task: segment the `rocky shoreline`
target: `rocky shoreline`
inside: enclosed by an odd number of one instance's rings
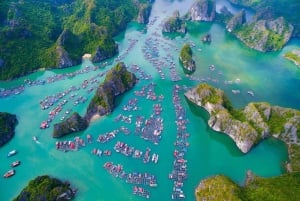
[[[287,52],[284,56],[285,58],[293,62],[296,66],[300,66],[300,49],[297,49],[293,50],[289,52]]]
[[[11,114],[4,112],[0,112],[0,147],[7,143],[8,142],[12,139],[15,133],[15,128],[18,122],[16,115]]]
[[[42,200],[48,200],[65,201],[70,200],[74,198],[77,191],[78,190],[70,187],[70,183],[60,181],[59,179],[53,178],[47,175],[42,175],[44,176],[39,176],[29,182],[28,184],[13,201],[21,201]]]
[[[207,84],[201,84],[196,87],[187,91],[184,95],[188,100],[205,109],[210,115],[208,122],[208,124],[213,130],[227,134],[235,143],[240,150],[244,153],[249,152],[253,146],[254,146],[264,139],[271,136],[279,139],[283,141],[288,145],[289,157],[289,166],[290,171],[300,171],[300,163],[298,159],[300,152],[300,141],[299,137],[300,129],[300,111],[293,109],[276,106],[272,106],[266,102],[250,103],[244,108],[239,110],[234,109],[224,92]]]

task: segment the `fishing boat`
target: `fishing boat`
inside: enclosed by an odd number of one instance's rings
[[[7,157],[10,157],[16,154],[18,152],[15,150],[10,151],[7,155]]]
[[[16,167],[20,165],[21,163],[21,161],[17,160],[18,161],[14,161],[11,165],[11,167]]]
[[[15,173],[15,171],[16,170],[12,169],[8,171],[3,175],[4,178],[8,178],[14,175]]]

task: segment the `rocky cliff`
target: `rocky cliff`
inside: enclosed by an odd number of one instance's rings
[[[184,69],[186,73],[192,73],[196,70],[196,66],[195,62],[192,57],[193,55],[192,49],[191,49],[190,45],[186,44],[185,43],[180,52],[180,54],[179,59],[182,64]]]
[[[78,132],[86,129],[88,125],[88,122],[77,113],[75,111],[71,116],[64,121],[60,123],[55,124],[54,126],[53,135],[52,133],[53,138],[59,138],[71,133],[76,132]]]
[[[115,106],[115,98],[120,95],[132,88],[135,84],[137,80],[135,75],[127,70],[124,63],[120,62],[109,71],[106,76],[104,82],[100,84],[97,90],[95,95],[89,104],[85,117],[89,122],[94,115],[102,116],[112,112]]]
[[[227,31],[230,32],[234,31],[238,28],[242,26],[242,25],[246,23],[246,14],[244,9],[242,9],[242,10],[231,18],[228,22],[226,26]]]
[[[150,3],[146,3],[144,4],[140,4],[139,6],[139,10],[137,18],[137,22],[143,24],[147,24],[149,21],[149,17],[151,13],[152,5]]]
[[[60,35],[57,40],[56,52],[57,56],[56,65],[58,68],[63,68],[72,66],[77,64],[79,63],[78,59],[77,61],[73,61],[69,56],[68,52],[66,51],[64,47],[65,43],[67,43],[72,34],[71,32],[66,29],[60,34]]]
[[[190,101],[202,107],[209,112],[210,116],[208,124],[213,130],[225,133],[233,139],[237,146],[243,153],[247,153],[252,147],[266,137],[272,136],[283,140],[289,147],[289,151],[293,153],[300,144],[300,111],[292,109],[275,106],[271,106],[270,104],[262,102],[256,103],[250,103],[243,109],[238,110],[233,108],[223,91],[215,88],[207,84],[200,84],[200,85],[186,92],[185,95]],[[299,160],[297,159],[299,152],[292,155],[290,153],[290,161],[292,165],[292,170],[300,169]]]
[[[252,22],[245,24],[235,31],[233,33],[242,41],[249,47],[263,52],[270,51],[276,51],[281,49],[290,39],[292,35],[293,31],[293,26],[286,21],[282,16],[274,20],[260,20]]]
[[[77,190],[70,187],[70,183],[60,181],[59,179],[53,178],[47,175],[42,175],[44,176],[39,176],[29,182],[28,184],[13,201],[22,201],[43,200],[64,201],[71,200],[75,195]]]
[[[0,147],[7,143],[8,142],[12,139],[15,133],[15,131],[14,130],[18,122],[16,116],[5,112],[0,112]]]
[[[191,20],[194,21],[212,21],[215,19],[216,13],[216,4],[214,0],[196,0],[191,7],[188,15]]]
[[[181,19],[180,16],[179,11],[175,11],[171,17],[164,22],[163,26],[162,31],[168,33],[175,32],[182,33],[186,33],[187,29],[185,20]]]

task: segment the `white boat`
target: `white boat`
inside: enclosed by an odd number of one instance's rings
[[[14,155],[18,152],[15,150],[10,151],[7,155],[7,157],[9,157]]]

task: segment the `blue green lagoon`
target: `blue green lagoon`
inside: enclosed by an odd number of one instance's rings
[[[246,155],[241,153],[230,138],[209,128],[207,124],[208,113],[188,102],[183,95],[185,90],[202,82],[206,82],[225,91],[235,107],[242,107],[253,101],[265,101],[275,105],[299,109],[300,91],[300,71],[293,63],[283,58],[284,53],[294,48],[300,48],[300,40],[292,39],[282,51],[270,53],[260,53],[247,47],[226,31],[223,25],[215,23],[189,23],[187,35],[162,35],[161,30],[161,23],[177,9],[182,15],[186,13],[193,2],[192,0],[178,1],[157,0],[153,6],[150,22],[147,26],[131,23],[125,31],[115,38],[119,45],[119,55],[104,64],[96,64],[84,59],[81,65],[66,69],[39,71],[27,76],[8,82],[0,82],[0,90],[24,86],[24,91],[0,98],[0,111],[16,114],[19,121],[14,138],[0,150],[0,172],[4,174],[14,160],[21,160],[21,165],[16,168],[16,175],[8,179],[0,178],[0,200],[5,201],[14,199],[32,178],[45,174],[69,181],[78,191],[75,200],[80,201],[92,200],[97,201],[145,200],[147,199],[133,194],[133,188],[136,184],[127,183],[124,179],[112,175],[103,166],[108,162],[121,165],[126,173],[138,172],[154,175],[157,181],[157,186],[138,185],[150,192],[150,200],[172,200],[174,181],[169,178],[174,168],[174,150],[179,148],[174,144],[178,140],[174,99],[174,95],[178,96],[177,100],[182,109],[186,123],[185,131],[189,135],[185,140],[184,157],[186,168],[186,175],[181,188],[187,201],[195,200],[194,191],[201,179],[218,174],[224,174],[240,184],[243,184],[247,170],[252,170],[255,174],[265,177],[277,176],[285,172],[284,163],[288,159],[287,150],[284,143],[275,139],[268,139],[257,145]],[[104,79],[106,72],[119,61],[123,61],[131,71],[135,71],[140,80],[135,87],[117,99],[116,108],[110,115],[94,120],[85,131],[67,136],[62,139],[52,139],[53,125],[59,122],[75,111],[83,115],[98,86]],[[162,109],[160,116],[164,123],[159,143],[155,144],[135,133],[137,117],[150,118],[155,104],[160,104]],[[118,141],[123,142],[145,154],[147,148],[151,149],[150,154],[156,153],[160,156],[157,163],[152,162],[144,163],[142,159],[126,156],[113,150]],[[190,76],[185,75],[178,59],[180,49],[185,42],[193,45],[193,51],[197,66],[195,73]],[[63,152],[56,149],[56,141],[73,141],[77,136],[85,140],[87,135],[91,135],[93,140],[76,151]],[[46,129],[40,129],[40,124],[48,118],[50,111],[63,99],[68,100]],[[67,91],[64,97],[48,109],[42,110],[39,103],[47,97]],[[104,143],[97,142],[98,136],[115,130],[119,130],[115,137]],[[112,155],[99,157],[92,153],[94,149],[110,150]],[[211,44],[203,44],[200,39],[204,34],[209,32],[213,38]],[[142,90],[149,92],[150,87],[159,98],[153,99],[139,94]],[[135,110],[123,110],[135,97],[137,103]],[[7,153],[15,148],[18,153],[7,159]],[[132,122],[120,120],[120,116],[131,118]],[[254,92],[254,97],[248,94],[249,89]],[[226,1],[219,0],[218,7]],[[216,66],[213,70],[209,68],[210,64]],[[231,91],[238,90],[241,92],[236,94]],[[38,140],[32,140],[35,135]]]

